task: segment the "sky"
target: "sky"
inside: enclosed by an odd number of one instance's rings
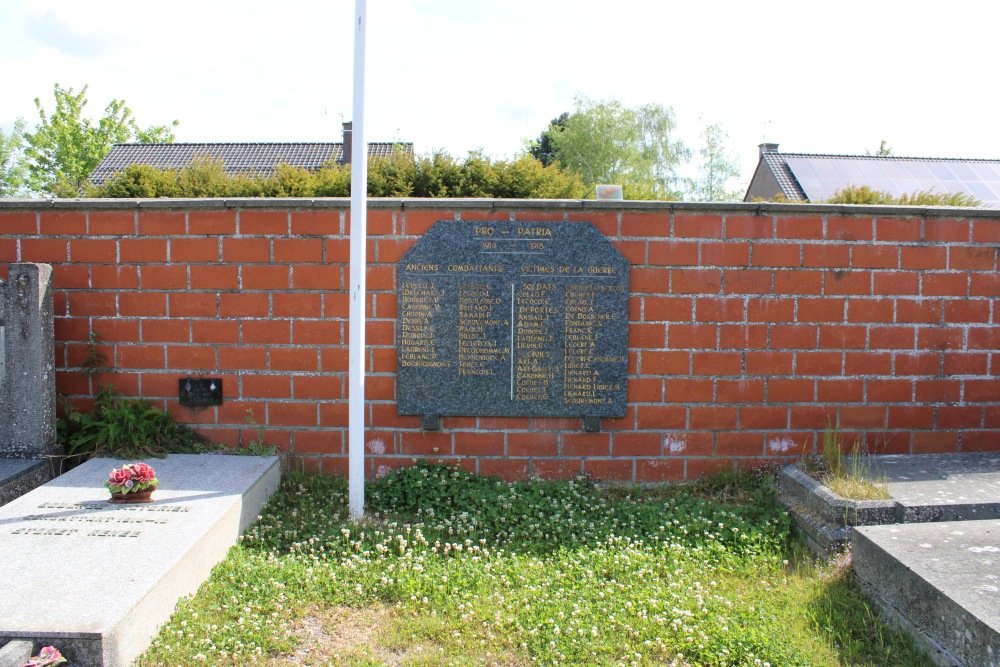
[[[621,0],[368,0],[365,115],[367,141],[412,141],[417,154],[443,149],[459,157],[476,148],[496,157],[513,157],[578,97],[621,101],[627,106],[655,103],[674,109],[679,135],[695,150],[704,125],[719,122],[728,134],[728,148],[744,172],[737,186],[745,189],[756,165],[761,141],[779,143],[782,152],[865,154],[886,140],[896,156],[1000,158],[1000,87],[992,77],[997,59],[995,31],[1000,21],[1000,2],[989,0],[939,2],[882,0],[828,2]],[[355,0],[174,0],[170,3],[105,0],[0,0],[0,130],[9,131],[19,116],[32,128],[39,119],[33,100],[52,110],[54,83],[77,89],[89,84],[87,112],[97,119],[111,99],[125,99],[141,127],[178,120],[177,142],[341,141],[341,122],[352,117]]]

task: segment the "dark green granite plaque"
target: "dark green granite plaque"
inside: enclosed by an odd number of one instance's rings
[[[625,415],[628,342],[629,265],[615,247],[589,222],[438,221],[398,263],[397,398],[399,414],[452,415],[621,417]]]

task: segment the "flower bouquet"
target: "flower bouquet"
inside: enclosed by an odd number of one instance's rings
[[[110,502],[133,503],[151,502],[151,494],[157,488],[158,484],[154,469],[150,466],[141,462],[136,462],[112,470],[105,484],[112,496]]]
[[[68,661],[61,655],[60,651],[52,646],[47,646],[42,648],[37,656],[33,656],[25,663],[20,667],[48,667],[62,664]]]

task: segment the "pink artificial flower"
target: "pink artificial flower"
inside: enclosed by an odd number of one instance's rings
[[[109,482],[114,485],[119,486],[123,486],[131,477],[129,470],[123,467],[124,468],[112,470],[109,476]]]
[[[147,464],[141,462],[137,462],[131,466],[132,472],[132,478],[140,482],[147,482],[151,480],[155,477],[155,472],[153,468]]]

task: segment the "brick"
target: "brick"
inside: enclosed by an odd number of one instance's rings
[[[974,220],[972,223],[972,241],[976,243],[991,243],[993,244],[1000,243],[1000,220]]]
[[[1000,274],[994,273],[985,274],[973,273],[970,279],[970,296],[986,296],[995,297],[1000,296]]]
[[[219,261],[219,240],[215,238],[171,238],[170,243],[170,258],[172,262],[179,263],[210,262]]]
[[[395,399],[395,379],[393,376],[381,375],[373,375],[367,377],[365,385],[365,398],[369,401],[387,401]],[[449,418],[446,424],[450,428],[458,428],[458,426],[451,426],[454,418]],[[471,423],[467,427],[474,427],[474,418],[469,418]],[[274,368],[274,350],[272,350],[272,368]]]
[[[656,458],[652,459],[635,459],[635,482],[658,482],[679,481],[685,479],[685,463],[684,459],[670,460]]]
[[[904,379],[869,379],[867,383],[867,400],[871,403],[906,403],[913,400],[913,381]]]
[[[311,210],[307,211],[291,211],[291,234],[297,236],[331,236],[340,234],[341,226],[341,212],[333,210]],[[381,223],[385,220],[374,220],[375,211],[366,211],[366,230],[368,234],[379,233],[386,233]],[[383,219],[387,216],[383,214],[388,213],[390,233],[392,224],[391,212],[381,212]]]
[[[173,266],[147,265],[139,268],[141,286],[144,291],[163,289],[170,290],[187,289],[187,266]]]
[[[952,453],[958,451],[958,432],[913,432],[912,453],[916,454],[937,453]]]
[[[918,218],[877,218],[875,221],[875,237],[877,241],[917,241],[921,240],[921,220]]]
[[[865,399],[865,384],[863,380],[816,380],[816,400],[822,403],[862,403]]]
[[[663,324],[649,323],[632,323],[629,327],[628,335],[630,348],[664,348],[666,341],[666,328]]]
[[[110,289],[114,290],[137,289],[139,285],[137,266],[114,264],[105,265],[95,264],[90,266],[90,286],[96,290]]]
[[[904,376],[935,375],[939,373],[941,364],[940,359],[940,355],[935,353],[915,353],[897,353],[895,357],[895,373],[897,377]]]
[[[944,220],[929,218],[924,223],[925,228],[924,235],[925,241],[946,242],[968,242],[970,238],[970,223],[966,220]]]
[[[692,480],[707,476],[716,475],[724,471],[731,471],[735,469],[734,459],[713,458],[699,459],[689,459],[686,460],[686,479]]]
[[[394,266],[388,265],[378,265],[376,266],[368,266],[366,270],[366,289],[374,291],[382,290],[386,291],[395,289],[395,279]]]
[[[317,406],[313,403],[298,403],[268,402],[267,407],[267,422],[269,426],[286,426],[309,427],[318,425]]]
[[[765,384],[763,379],[749,379],[742,377],[738,379],[727,380],[722,378],[717,381],[716,396],[717,403],[761,403],[765,401]]]
[[[610,456],[610,433],[562,433],[561,438],[560,454],[565,457],[590,456]]]
[[[795,302],[792,298],[751,298],[747,300],[747,322],[790,322],[794,319]]]
[[[132,211],[109,211],[91,210],[88,216],[88,228],[87,233],[91,236],[119,236],[134,235],[136,231],[136,213]]]
[[[349,348],[346,346],[333,346],[320,348],[321,356],[321,370],[325,372],[348,372],[349,360]]]
[[[944,301],[944,321],[948,323],[988,323],[990,316],[990,302],[982,299],[976,299],[974,300],[952,300]]]
[[[612,454],[617,457],[654,456],[660,456],[663,450],[662,434],[651,432],[628,432],[626,433],[615,433],[612,437]]]
[[[547,480],[553,480],[570,479],[579,476],[582,472],[582,460],[578,459],[569,460],[565,459],[547,459],[537,458],[532,460],[531,464],[532,468],[532,475],[540,479]]]
[[[377,261],[383,263],[395,263],[405,255],[412,247],[415,243],[417,239],[407,239],[381,238],[377,240]],[[349,250],[345,257],[341,258],[338,254],[331,251],[331,240],[327,241],[328,246],[327,249],[328,261],[349,261]]]
[[[865,217],[861,218],[849,217],[831,217],[827,218],[827,231],[826,236],[827,240],[850,241],[870,241],[874,238],[873,231],[872,219]]]
[[[68,299],[69,313],[73,317],[90,316],[114,316],[116,312],[116,303],[115,294],[98,292],[71,292]]]
[[[656,378],[631,378],[627,387],[627,399],[629,403],[640,402],[658,402],[662,400],[663,396],[663,386],[662,379]]]
[[[34,212],[2,212],[0,215],[0,235],[7,235],[26,236],[38,234],[38,214]]]
[[[798,307],[797,322],[843,322],[846,300],[833,298],[808,299],[804,298],[798,300]]]
[[[670,271],[671,281],[671,293],[676,294],[715,294],[719,292],[721,281],[721,272],[717,269],[675,269]]]
[[[789,349],[815,349],[817,345],[818,327],[807,325],[772,325],[771,330],[771,347],[776,350]]]
[[[648,263],[652,265],[687,266],[695,266],[699,264],[698,249],[698,244],[694,242],[664,241],[648,241]]]
[[[800,432],[794,432],[780,431],[782,432],[765,434],[765,455],[799,458],[813,454],[813,441],[812,434]]]
[[[713,401],[713,381],[709,379],[695,378],[690,379],[674,378],[665,378],[664,383],[665,401],[673,403],[705,403]]]
[[[851,323],[888,323],[894,321],[894,301],[887,299],[850,298],[848,302],[847,321]]]
[[[890,269],[899,268],[899,247],[895,245],[886,245],[874,246],[858,245],[851,248],[852,259],[850,267],[855,268],[871,268]]]
[[[982,406],[939,406],[938,413],[937,428],[944,429],[962,429],[981,428],[983,425],[983,415],[984,411]]]
[[[628,237],[665,237],[670,236],[670,223],[669,214],[661,213],[639,213],[623,212],[621,218],[621,235]]]
[[[846,326],[824,325],[820,327],[820,348],[827,349],[864,349],[866,346],[866,328],[862,326]]]
[[[784,239],[821,239],[823,236],[823,226],[822,219],[818,217],[793,217],[779,216],[777,220],[777,238]]]
[[[163,239],[129,239],[123,238],[118,241],[118,260],[125,263],[161,263],[167,260],[167,241]]]
[[[40,215],[40,222],[39,229],[42,236],[55,235],[86,235],[86,211],[43,211]]]
[[[178,236],[186,233],[186,216],[185,212],[161,211],[151,211],[139,210],[138,215],[138,232],[140,236]]]
[[[291,267],[282,265],[272,266],[242,266],[242,287],[246,290],[262,289],[267,290],[276,290],[289,289],[290,283]]]
[[[822,272],[809,270],[795,271],[774,271],[774,294],[817,295],[822,294],[823,278]]]
[[[630,275],[630,288],[633,293],[652,293],[661,294],[669,291],[670,270],[666,269],[653,268],[632,268]]]
[[[155,292],[122,292],[118,297],[118,314],[123,317],[164,317],[167,313],[167,295]]]
[[[746,242],[702,242],[701,247],[701,266],[746,267],[750,265],[750,244]]]
[[[289,213],[284,211],[239,210],[239,234],[244,235],[287,235],[289,231]]]
[[[103,262],[112,263],[117,261],[117,245],[115,241],[110,239],[74,239],[70,241],[70,257],[73,262]]]
[[[824,292],[828,295],[842,294],[847,295],[867,295],[872,293],[872,272],[856,270],[844,271],[830,271],[824,272]]]
[[[107,343],[120,342],[125,342],[130,343],[139,340],[139,324],[138,320],[124,320],[120,318],[100,319],[96,318],[92,320],[92,329],[97,335],[99,340]],[[114,383],[121,389],[118,382]]]
[[[322,294],[311,294],[285,293],[277,292],[272,295],[272,312],[275,317],[287,317],[292,319],[303,318],[318,318],[322,312]]]
[[[767,270],[750,270],[728,269],[724,273],[724,286],[723,293],[730,294],[770,294],[772,290],[772,272]]]
[[[290,340],[290,322],[286,320],[247,320],[242,322],[243,338],[243,344],[288,344]]]
[[[629,263],[633,265],[642,265],[647,264],[647,241],[636,241],[612,240],[612,243]]]
[[[308,263],[323,262],[323,239],[313,238],[298,239],[276,238],[273,242],[273,250],[275,262]]]
[[[853,376],[892,375],[892,356],[889,352],[867,351],[865,352],[845,352],[845,376]]]
[[[912,272],[877,272],[873,272],[873,295],[918,295],[920,291],[920,277],[918,273]]]
[[[948,253],[946,248],[941,246],[901,246],[899,250],[900,254],[900,268],[908,270],[923,270],[946,269],[948,261]]]
[[[717,435],[716,456],[761,456],[764,452],[764,434],[760,433],[736,432],[738,433],[720,433]]]
[[[187,343],[191,341],[190,320],[182,319],[157,319],[147,318],[142,320],[142,335],[141,339],[143,343],[165,342],[170,343]]]
[[[210,347],[185,345],[181,346],[167,346],[167,367],[174,369],[184,369],[212,371],[216,369],[215,349]]]
[[[642,350],[641,355],[641,366],[640,370],[643,375],[687,375],[690,370],[690,353],[681,351],[653,350]]]
[[[266,317],[269,313],[269,307],[270,301],[267,293],[227,292],[219,294],[219,302],[220,316],[224,318],[245,318]]]
[[[972,402],[995,402],[1000,401],[1000,379],[991,379],[985,380],[971,379],[965,381],[965,400]]]
[[[922,292],[923,296],[965,296],[969,294],[969,274],[964,273],[928,273],[924,274],[922,282]]]
[[[886,428],[887,421],[886,414],[886,408],[879,406],[845,406],[840,409],[840,427],[843,429],[860,428],[859,429],[882,428]]]
[[[338,265],[313,265],[305,264],[292,267],[292,285],[295,290],[339,290],[344,288],[343,277],[344,269]]]
[[[802,246],[798,244],[773,244],[755,243],[752,249],[751,262],[752,266],[777,267],[798,267],[802,266],[801,254]]]
[[[719,349],[755,349],[766,348],[768,343],[767,339],[768,333],[766,325],[732,325],[724,324],[719,326]]]
[[[452,220],[456,218],[453,213],[437,210],[410,210],[403,212],[402,234],[407,235],[420,236],[427,232],[437,220]]]
[[[240,336],[240,321],[223,321],[222,320],[192,320],[192,342],[199,343],[238,343]]]
[[[191,265],[190,270],[190,287],[194,290],[233,290],[239,288],[239,272],[238,267],[229,265]]]
[[[792,379],[772,378],[767,381],[768,401],[774,403],[790,402],[794,403],[805,402],[812,402],[815,392],[815,381],[810,379]]]
[[[843,361],[843,356],[842,352],[818,351],[816,352],[800,352],[796,354],[796,375],[806,376],[825,375],[823,376],[842,375]]]
[[[963,331],[959,329],[929,328],[924,327],[918,329],[917,338],[917,348],[937,350],[959,349],[963,347]]]
[[[943,308],[941,301],[937,300],[922,300],[896,299],[896,321],[903,323],[938,323],[942,322]]]
[[[293,320],[292,325],[292,343],[299,345],[339,345],[343,343],[342,337],[343,325],[340,321],[318,320]]]
[[[774,220],[772,216],[737,216],[727,215],[725,223],[725,238],[750,238],[769,239],[774,237]]]
[[[116,368],[138,368],[161,369],[166,368],[165,359],[165,349],[163,345],[120,345],[117,350],[115,364]],[[176,392],[177,387],[175,376],[172,394]],[[144,379],[143,383],[144,393],[146,390],[146,384]]]
[[[294,398],[299,399],[332,400],[346,398],[341,377],[336,376],[294,375],[293,380],[293,386]]]
[[[507,437],[507,454],[512,457],[529,456],[556,456],[558,451],[559,434],[548,432],[520,433],[508,432]]]
[[[931,406],[914,406],[889,406],[888,411],[887,427],[891,429],[896,428],[908,429],[906,430],[934,428],[934,415],[935,409]]]
[[[954,270],[989,271],[995,271],[997,263],[997,251],[995,247],[971,247],[951,246],[948,251],[948,268]]]
[[[983,451],[996,451],[1000,450],[1000,434],[996,431],[965,431],[961,434],[962,452]]]
[[[17,248],[18,240],[13,238],[7,239],[0,238],[0,263],[13,263],[17,261]],[[3,217],[4,216],[0,215],[0,231],[2,231]],[[0,274],[0,279],[6,279],[7,275],[5,271],[5,273]]]
[[[291,398],[291,378],[286,375],[264,375],[244,374],[241,379],[243,398]],[[258,419],[263,419],[263,415],[259,415]]]
[[[674,236],[680,238],[722,238],[722,216],[711,214],[702,215],[694,214],[674,214]]]
[[[693,430],[712,430],[735,429],[738,425],[738,408],[734,406],[714,406],[710,407],[690,407],[689,412],[689,428]]]
[[[401,217],[401,213],[397,210],[373,210],[369,209],[366,214],[367,232],[368,235],[392,235],[396,234],[396,221],[397,217]],[[349,215],[349,210],[342,213],[345,220],[345,226],[348,226]]]
[[[670,347],[675,349],[696,348],[712,348],[716,346],[717,332],[717,326],[708,324],[685,324],[673,323],[668,326],[667,339]],[[663,347],[663,344],[651,346],[654,347]],[[630,343],[631,348],[636,346]],[[637,326],[632,323],[632,327]]]
[[[794,354],[790,352],[760,351],[762,352],[746,351],[745,360],[746,373],[751,376],[764,375],[791,375],[793,366]]]
[[[211,293],[173,292],[168,295],[169,313],[171,317],[217,317],[217,294]]]
[[[223,346],[218,348],[218,365],[220,370],[227,371],[267,370],[267,353],[266,348],[259,346],[252,346],[242,345],[237,347],[231,347]]]
[[[946,352],[944,355],[943,366],[944,375],[987,375],[988,363],[988,354],[984,353],[956,352]]]
[[[530,463],[526,460],[492,459],[483,458],[478,460],[479,466],[479,475],[498,477],[507,482],[513,482],[528,479],[530,476]],[[630,461],[628,466],[631,467]]]
[[[739,321],[744,321],[743,311],[744,307],[744,300],[737,298],[700,298],[695,300],[695,319],[700,322]]]
[[[478,433],[464,432],[455,434],[454,438],[453,453],[462,456],[504,456],[504,433]]]
[[[584,461],[584,473],[598,480],[605,481],[633,481],[633,461],[629,460],[590,459]]]
[[[648,430],[686,429],[686,410],[682,407],[658,405],[648,406],[640,404],[637,408],[637,425],[639,429]]]
[[[968,349],[973,350],[993,350],[1000,349],[1000,331],[995,327],[984,328],[980,327],[969,328],[968,337]]]
[[[643,307],[642,314],[645,322],[658,321],[688,322],[692,320],[693,310],[693,300],[689,297],[672,297],[651,295],[642,298]]]
[[[711,376],[740,375],[742,371],[742,354],[738,352],[721,352],[712,351],[708,352],[692,352],[692,365],[694,375]]]
[[[37,238],[21,238],[20,242],[21,246],[21,256],[20,261],[25,262],[56,263],[67,262],[69,242],[63,239]]]
[[[840,268],[847,268],[851,266],[851,248],[846,245],[812,244],[805,244],[803,248],[803,257],[802,266],[807,267]]]
[[[223,238],[222,249],[222,255],[223,261],[231,263],[246,263],[269,262],[271,258],[271,240],[264,238],[230,238]]]
[[[740,407],[740,420],[739,424],[741,429],[782,429],[788,426],[789,409],[785,406],[745,406]]]
[[[790,427],[794,429],[823,429],[827,424],[836,423],[837,417],[837,408],[833,406],[809,405],[794,405],[789,407],[789,419]]]

